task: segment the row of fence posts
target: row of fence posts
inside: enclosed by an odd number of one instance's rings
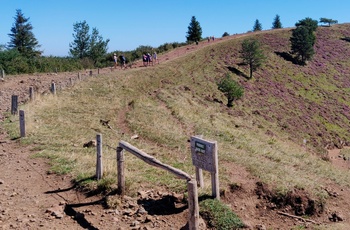
[[[165,169],[173,173],[179,177],[179,178],[187,180],[188,195],[189,217],[189,229],[194,230],[199,229],[199,209],[198,200],[197,181],[184,172],[162,163],[145,153],[132,146],[126,142],[121,141],[116,149],[117,153],[116,153],[118,173],[118,189],[120,194],[124,195],[125,184],[124,165],[124,156],[123,151],[124,149],[128,151],[142,159],[147,163],[152,165],[158,167]],[[98,180],[102,179],[103,175],[102,147],[102,135],[97,133],[96,138],[96,179]],[[19,111],[20,134],[21,138],[26,136],[25,127],[25,114],[24,110]],[[11,102],[11,114],[16,115],[18,111],[18,95],[12,95]],[[56,93],[56,83],[52,81],[50,89],[51,93],[55,95]],[[29,96],[30,100],[34,100],[34,91],[33,87],[29,87]],[[200,179],[200,183],[203,187],[203,179]],[[81,79],[80,73],[78,73],[78,79]],[[89,75],[92,76],[92,71],[90,71]],[[71,78],[70,80],[71,84],[72,82]],[[99,75],[99,68],[98,73]]]
[[[0,71],[0,78],[4,79],[5,77],[5,72],[2,68]],[[89,76],[93,76],[93,72],[91,69],[89,72]],[[97,75],[101,74],[100,73],[100,69],[98,67],[97,71]],[[80,73],[78,73],[78,77],[80,78]],[[55,72],[57,73],[57,68]]]
[[[20,135],[20,137],[24,137],[26,136],[25,125],[25,112],[22,110],[18,111],[18,95],[12,95],[11,98],[11,114],[14,115],[18,114],[19,112]],[[34,100],[35,94],[34,89],[33,87],[29,87],[29,99],[30,101]],[[56,85],[54,81],[51,84],[50,88],[50,92],[54,95],[56,95]],[[4,70],[0,70],[2,80],[3,79],[5,78],[5,72]],[[81,75],[79,71],[78,73],[78,78],[79,82],[81,79]],[[93,71],[91,70],[90,69],[89,76],[93,76]],[[73,85],[73,81],[71,77],[70,80],[70,85]],[[98,69],[97,72],[98,75],[100,73],[100,69]]]

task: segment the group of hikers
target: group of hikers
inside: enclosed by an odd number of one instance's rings
[[[121,68],[125,68],[124,69],[126,68],[126,59],[124,55],[120,55],[119,57]],[[117,68],[118,62],[118,58],[115,52],[113,56],[114,64],[114,68]]]
[[[157,54],[155,51],[152,55],[149,53],[145,53],[142,55],[143,65],[144,67],[156,64],[158,63],[159,65],[159,61],[157,55]],[[113,56],[114,64],[114,68],[117,68],[118,64],[119,61],[121,68],[122,69],[126,69],[126,59],[124,55],[123,54],[118,57],[120,58],[118,58],[116,53],[115,52]]]
[[[152,56],[150,53],[145,54],[144,53],[142,58],[143,60],[143,66],[147,66],[157,64],[157,60],[159,65],[159,61],[157,57],[157,53],[155,51]]]

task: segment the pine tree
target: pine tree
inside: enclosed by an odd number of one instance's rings
[[[265,59],[265,55],[264,55],[260,44],[257,40],[253,39],[245,39],[242,43],[242,48],[240,52],[244,64],[248,64],[250,68],[250,74],[249,78],[252,78],[253,74],[253,72],[257,70],[262,64]]]
[[[228,101],[227,105],[228,107],[232,107],[233,105],[233,101],[239,99],[243,96],[244,90],[237,82],[232,79],[231,78],[229,74],[228,74],[216,85],[218,85],[218,89],[222,92],[223,92],[226,97]]]
[[[197,42],[201,40],[202,38],[202,29],[199,22],[196,20],[195,16],[192,16],[191,21],[188,27],[188,30],[186,38],[187,38],[187,42]]]
[[[316,37],[314,33],[316,30],[318,26],[318,24],[317,20],[314,20],[310,18],[306,18],[302,20],[301,20],[295,24],[296,28],[293,30],[292,35],[290,39],[291,43],[291,49],[292,53],[296,55],[296,59],[302,64],[305,65],[307,60],[309,60],[313,57],[314,53],[314,49],[313,47],[316,41]]]
[[[272,27],[272,29],[278,29],[282,28],[282,25],[280,20],[280,16],[277,14],[274,19]]]
[[[304,66],[306,63],[306,61],[311,59],[314,54],[314,50],[313,47],[315,39],[315,35],[312,33],[310,34],[309,30],[304,26],[298,26],[297,28],[293,30],[292,35],[290,39],[291,43],[291,47],[292,53],[296,55],[297,60],[299,60]]]
[[[73,27],[75,34],[73,34],[74,41],[73,42],[69,44],[70,48],[70,53],[73,57],[83,59],[81,58],[88,57],[88,52],[90,48],[90,38],[89,31],[90,27],[85,20],[82,22],[76,22],[73,26]]]
[[[320,18],[320,21],[318,22],[328,24],[329,28],[332,24],[337,24],[338,22],[339,21],[327,18]]]
[[[32,31],[33,27],[29,21],[29,18],[25,18],[24,15],[20,9],[16,9],[16,16],[14,17],[15,21],[11,29],[11,33],[9,34],[8,34],[10,38],[9,46],[10,48],[14,48],[18,50],[20,54],[24,55],[29,57],[37,55],[41,55],[41,51],[35,49],[39,47],[41,47],[40,46]]]
[[[89,46],[90,48],[88,52],[88,56],[94,61],[94,64],[95,66],[99,64],[99,63],[107,52],[108,47],[107,46],[109,42],[109,38],[105,41],[104,41],[102,36],[100,35],[98,30],[96,29],[98,28],[93,28],[89,43],[90,43]]]
[[[257,18],[253,27],[253,31],[256,32],[257,31],[261,31],[262,30],[262,26],[258,19]]]
[[[294,25],[297,27],[303,26],[307,28],[311,34],[312,33],[315,32],[318,27],[318,21],[316,20],[310,19],[312,18],[307,17],[307,18],[300,20]]]

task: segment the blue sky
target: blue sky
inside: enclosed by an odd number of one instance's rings
[[[24,16],[28,18],[34,28],[33,33],[41,45],[41,49],[45,55],[62,56],[69,56],[69,45],[73,40],[73,24],[77,22],[86,21],[90,28],[96,27],[104,39],[110,39],[108,46],[110,52],[117,50],[132,50],[141,45],[148,45],[156,47],[167,42],[185,42],[187,29],[192,16],[196,17],[202,28],[202,37],[210,36],[221,37],[224,32],[231,34],[242,33],[252,30],[255,20],[259,19],[264,31],[271,28],[274,17],[279,14],[283,27],[293,27],[296,22],[307,17],[318,20],[322,17],[334,19],[341,23],[346,23],[350,22],[349,16],[350,0],[344,0],[258,0],[143,0],[120,1],[116,0],[5,0],[0,0],[0,44],[7,44],[10,40],[8,35],[13,24],[16,9],[21,9]]]

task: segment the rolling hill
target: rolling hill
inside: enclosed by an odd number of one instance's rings
[[[289,55],[291,28],[236,35],[207,44],[191,45],[176,49],[160,57],[161,65],[116,71],[94,77],[58,93],[57,97],[49,96],[23,106],[28,112],[28,141],[40,146],[37,155],[46,157],[53,156],[65,159],[63,168],[61,162],[53,163],[56,172],[72,173],[78,180],[89,178],[94,174],[94,149],[81,148],[83,142],[94,138],[97,133],[102,133],[106,146],[117,146],[118,140],[125,140],[166,163],[194,175],[188,140],[191,135],[203,135],[204,139],[217,140],[219,148],[220,181],[223,201],[249,226],[263,225],[273,229],[302,228],[311,224],[315,229],[347,229],[350,222],[329,218],[337,216],[345,220],[350,218],[348,210],[350,185],[349,168],[336,167],[326,149],[340,148],[345,161],[349,154],[344,147],[349,146],[350,136],[350,45],[347,39],[350,35],[350,24],[343,24],[330,27],[319,27],[316,33],[315,56],[305,66],[295,65]],[[126,158],[128,193],[136,197],[137,191],[151,189],[173,191],[180,193],[187,191],[185,185],[168,174],[146,166],[133,156]],[[247,80],[248,68],[242,65],[239,52],[241,42],[248,37],[253,37],[261,41],[267,59],[262,68],[255,71],[253,79]],[[227,108],[225,96],[217,89],[217,82],[228,73],[244,88],[244,96],[236,101],[233,108]],[[112,187],[116,185],[115,162],[107,160],[104,183]],[[210,176],[205,174],[205,187],[199,190],[202,195],[210,192]],[[114,148],[106,148],[104,153],[107,159],[115,155]],[[100,125],[100,119],[109,121],[110,128]],[[129,138],[137,133],[138,138]],[[91,186],[98,186],[95,181]]]

